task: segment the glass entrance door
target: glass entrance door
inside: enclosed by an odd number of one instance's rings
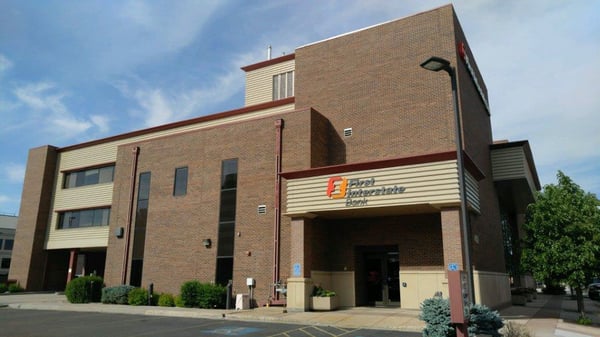
[[[378,252],[376,253],[366,253],[365,258],[366,274],[367,294],[368,304],[376,306],[400,306],[399,265],[398,252]]]

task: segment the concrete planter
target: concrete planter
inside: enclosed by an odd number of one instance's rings
[[[311,309],[315,311],[327,311],[336,310],[338,306],[337,300],[337,296],[325,297],[321,297],[313,296],[312,298],[312,302]]]

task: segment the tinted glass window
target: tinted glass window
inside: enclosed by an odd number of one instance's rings
[[[186,194],[187,192],[188,169],[187,167],[183,167],[181,168],[177,168],[175,172],[174,187],[173,195],[176,196],[181,196]]]

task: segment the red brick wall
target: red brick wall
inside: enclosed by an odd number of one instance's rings
[[[50,205],[56,171],[56,165],[57,157],[56,148],[51,145],[30,149],[28,159],[24,182],[19,216],[17,224],[9,274],[9,279],[13,279],[19,282],[21,286],[30,291],[36,291],[43,290],[44,284],[44,275],[46,260],[46,254],[44,246],[50,210]]]
[[[238,182],[235,232],[240,234],[235,236],[234,269],[234,291],[247,292],[245,281],[248,276],[256,279],[255,297],[262,301],[266,300],[272,279],[273,265],[273,246],[275,167],[275,119],[284,119],[283,138],[284,157],[282,163],[285,170],[296,170],[309,168],[311,163],[311,120],[314,118],[323,124],[314,111],[304,110],[272,117],[207,129],[124,146],[119,149],[115,178],[114,203],[111,215],[111,228],[106,267],[106,282],[110,285],[119,284],[125,240],[116,238],[112,233],[119,227],[125,227],[129,198],[129,176],[131,168],[131,147],[140,146],[137,176],[142,172],[151,172],[151,184],[144,259],[143,286],[154,283],[156,291],[178,293],[180,285],[185,281],[195,279],[205,282],[214,281],[215,265],[218,242],[218,220],[220,193],[221,161],[238,157]],[[285,279],[290,276],[290,218],[283,216],[282,220],[281,239],[281,278]],[[186,196],[172,196],[175,167],[188,166],[188,183]],[[257,205],[267,205],[267,215],[257,215]],[[202,245],[202,239],[210,238],[214,244],[208,249]]]
[[[296,80],[295,94],[297,107],[313,107],[330,120],[338,142],[330,142],[331,152],[330,164],[350,163],[449,151],[455,149],[454,142],[452,96],[448,76],[423,70],[419,65],[433,54],[455,62],[455,56],[452,7],[446,6],[439,9],[296,49]],[[343,138],[343,128],[353,127],[353,137]]]

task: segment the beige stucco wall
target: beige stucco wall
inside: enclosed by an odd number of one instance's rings
[[[473,273],[474,286],[475,292],[475,299],[476,303],[485,305],[491,308],[499,308],[511,303],[511,297],[509,276],[504,273],[499,273],[479,271],[475,270]]]
[[[448,298],[448,282],[443,270],[437,271],[407,270],[405,269],[400,271],[400,289],[401,307],[408,309],[419,309],[421,304],[425,299],[432,298],[437,292],[441,292],[443,297]],[[407,283],[405,288],[402,283]]]
[[[311,275],[314,285],[318,285],[328,290],[335,291],[338,298],[338,305],[341,307],[351,307],[355,306],[355,284],[354,277],[355,273],[351,271],[330,272],[324,271],[312,271]]]

